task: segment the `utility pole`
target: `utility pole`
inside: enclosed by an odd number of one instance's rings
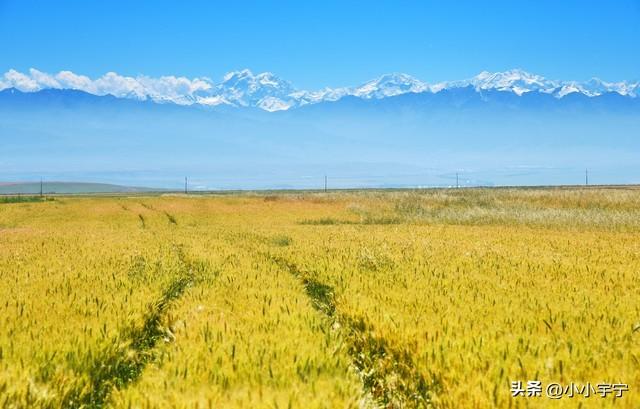
[[[589,184],[588,175],[588,169],[585,169],[585,185],[588,185]]]
[[[324,180],[324,191],[326,194],[327,190],[327,176],[325,173]]]
[[[40,197],[43,197],[43,180],[41,177],[40,182]]]
[[[184,189],[184,193],[187,194],[188,194],[188,189],[187,178],[185,175]]]
[[[456,174],[456,188],[459,188],[459,175],[457,171]]]

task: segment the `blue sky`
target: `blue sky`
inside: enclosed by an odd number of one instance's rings
[[[255,71],[272,71],[300,88],[315,88],[358,84],[387,72],[404,72],[430,82],[466,78],[483,70],[496,71],[519,67],[550,78],[585,80],[594,75],[611,81],[640,79],[640,0],[590,1],[427,1],[350,2],[344,1],[219,2],[145,1],[58,1],[0,0],[0,70],[16,69],[24,72],[31,67],[48,72],[67,70],[95,77],[112,70],[124,75],[165,75],[206,76],[218,81],[225,72],[247,67]]]

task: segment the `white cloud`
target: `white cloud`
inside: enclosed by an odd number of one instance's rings
[[[70,71],[61,71],[55,76],[64,89],[65,88],[79,90],[85,90],[88,92],[95,93],[95,89],[93,86],[93,82],[88,76],[78,75]]]
[[[164,76],[159,78],[141,77],[137,78],[138,83],[142,86],[142,91],[147,95],[154,99],[168,99],[175,102],[182,103],[193,103],[195,96],[198,92],[206,91],[212,88],[212,84],[209,79],[196,78],[192,80],[185,77]]]
[[[4,88],[11,88],[11,87],[19,89],[20,91],[29,92],[37,91],[43,88],[39,86],[37,81],[28,75],[24,74],[12,69],[5,73],[3,77],[4,79],[3,84]]]
[[[190,104],[198,100],[197,93],[210,90],[214,84],[207,78],[197,78],[191,79],[184,77],[166,76],[155,78],[144,76],[132,77],[122,76],[114,72],[109,72],[101,77],[94,79],[68,71],[62,71],[53,75],[31,68],[28,74],[22,73],[12,69],[5,73],[0,79],[0,89],[15,88],[24,92],[33,92],[48,88],[61,89],[70,89],[79,90],[97,95],[105,95],[109,94],[119,97],[133,98],[143,100],[150,99],[160,102],[172,102],[180,104]]]
[[[113,72],[108,72],[108,73],[94,81],[93,84],[96,88],[96,92],[100,95],[111,94],[117,97],[135,97],[139,99],[146,99],[149,95],[144,88],[144,87],[136,78],[121,76]]]
[[[32,67],[29,71],[30,77],[37,83],[39,88],[61,88],[60,84],[55,78],[48,74],[37,70]]]

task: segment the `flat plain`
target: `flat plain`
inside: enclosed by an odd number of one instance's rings
[[[385,191],[243,193],[220,195],[147,195],[0,200],[0,407],[316,407],[320,408],[357,407],[518,408],[533,407],[640,408],[640,189],[630,187],[590,188],[461,189]],[[592,396],[512,397],[512,381],[562,384],[628,384],[622,398]]]

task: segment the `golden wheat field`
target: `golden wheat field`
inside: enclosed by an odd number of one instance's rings
[[[6,408],[157,408],[413,408],[640,408],[640,190],[629,188],[463,189],[406,191],[374,191],[108,197],[55,197],[45,201],[0,201],[0,406]],[[552,397],[546,387],[553,384],[566,389]],[[533,381],[541,383],[541,394],[536,395]]]

